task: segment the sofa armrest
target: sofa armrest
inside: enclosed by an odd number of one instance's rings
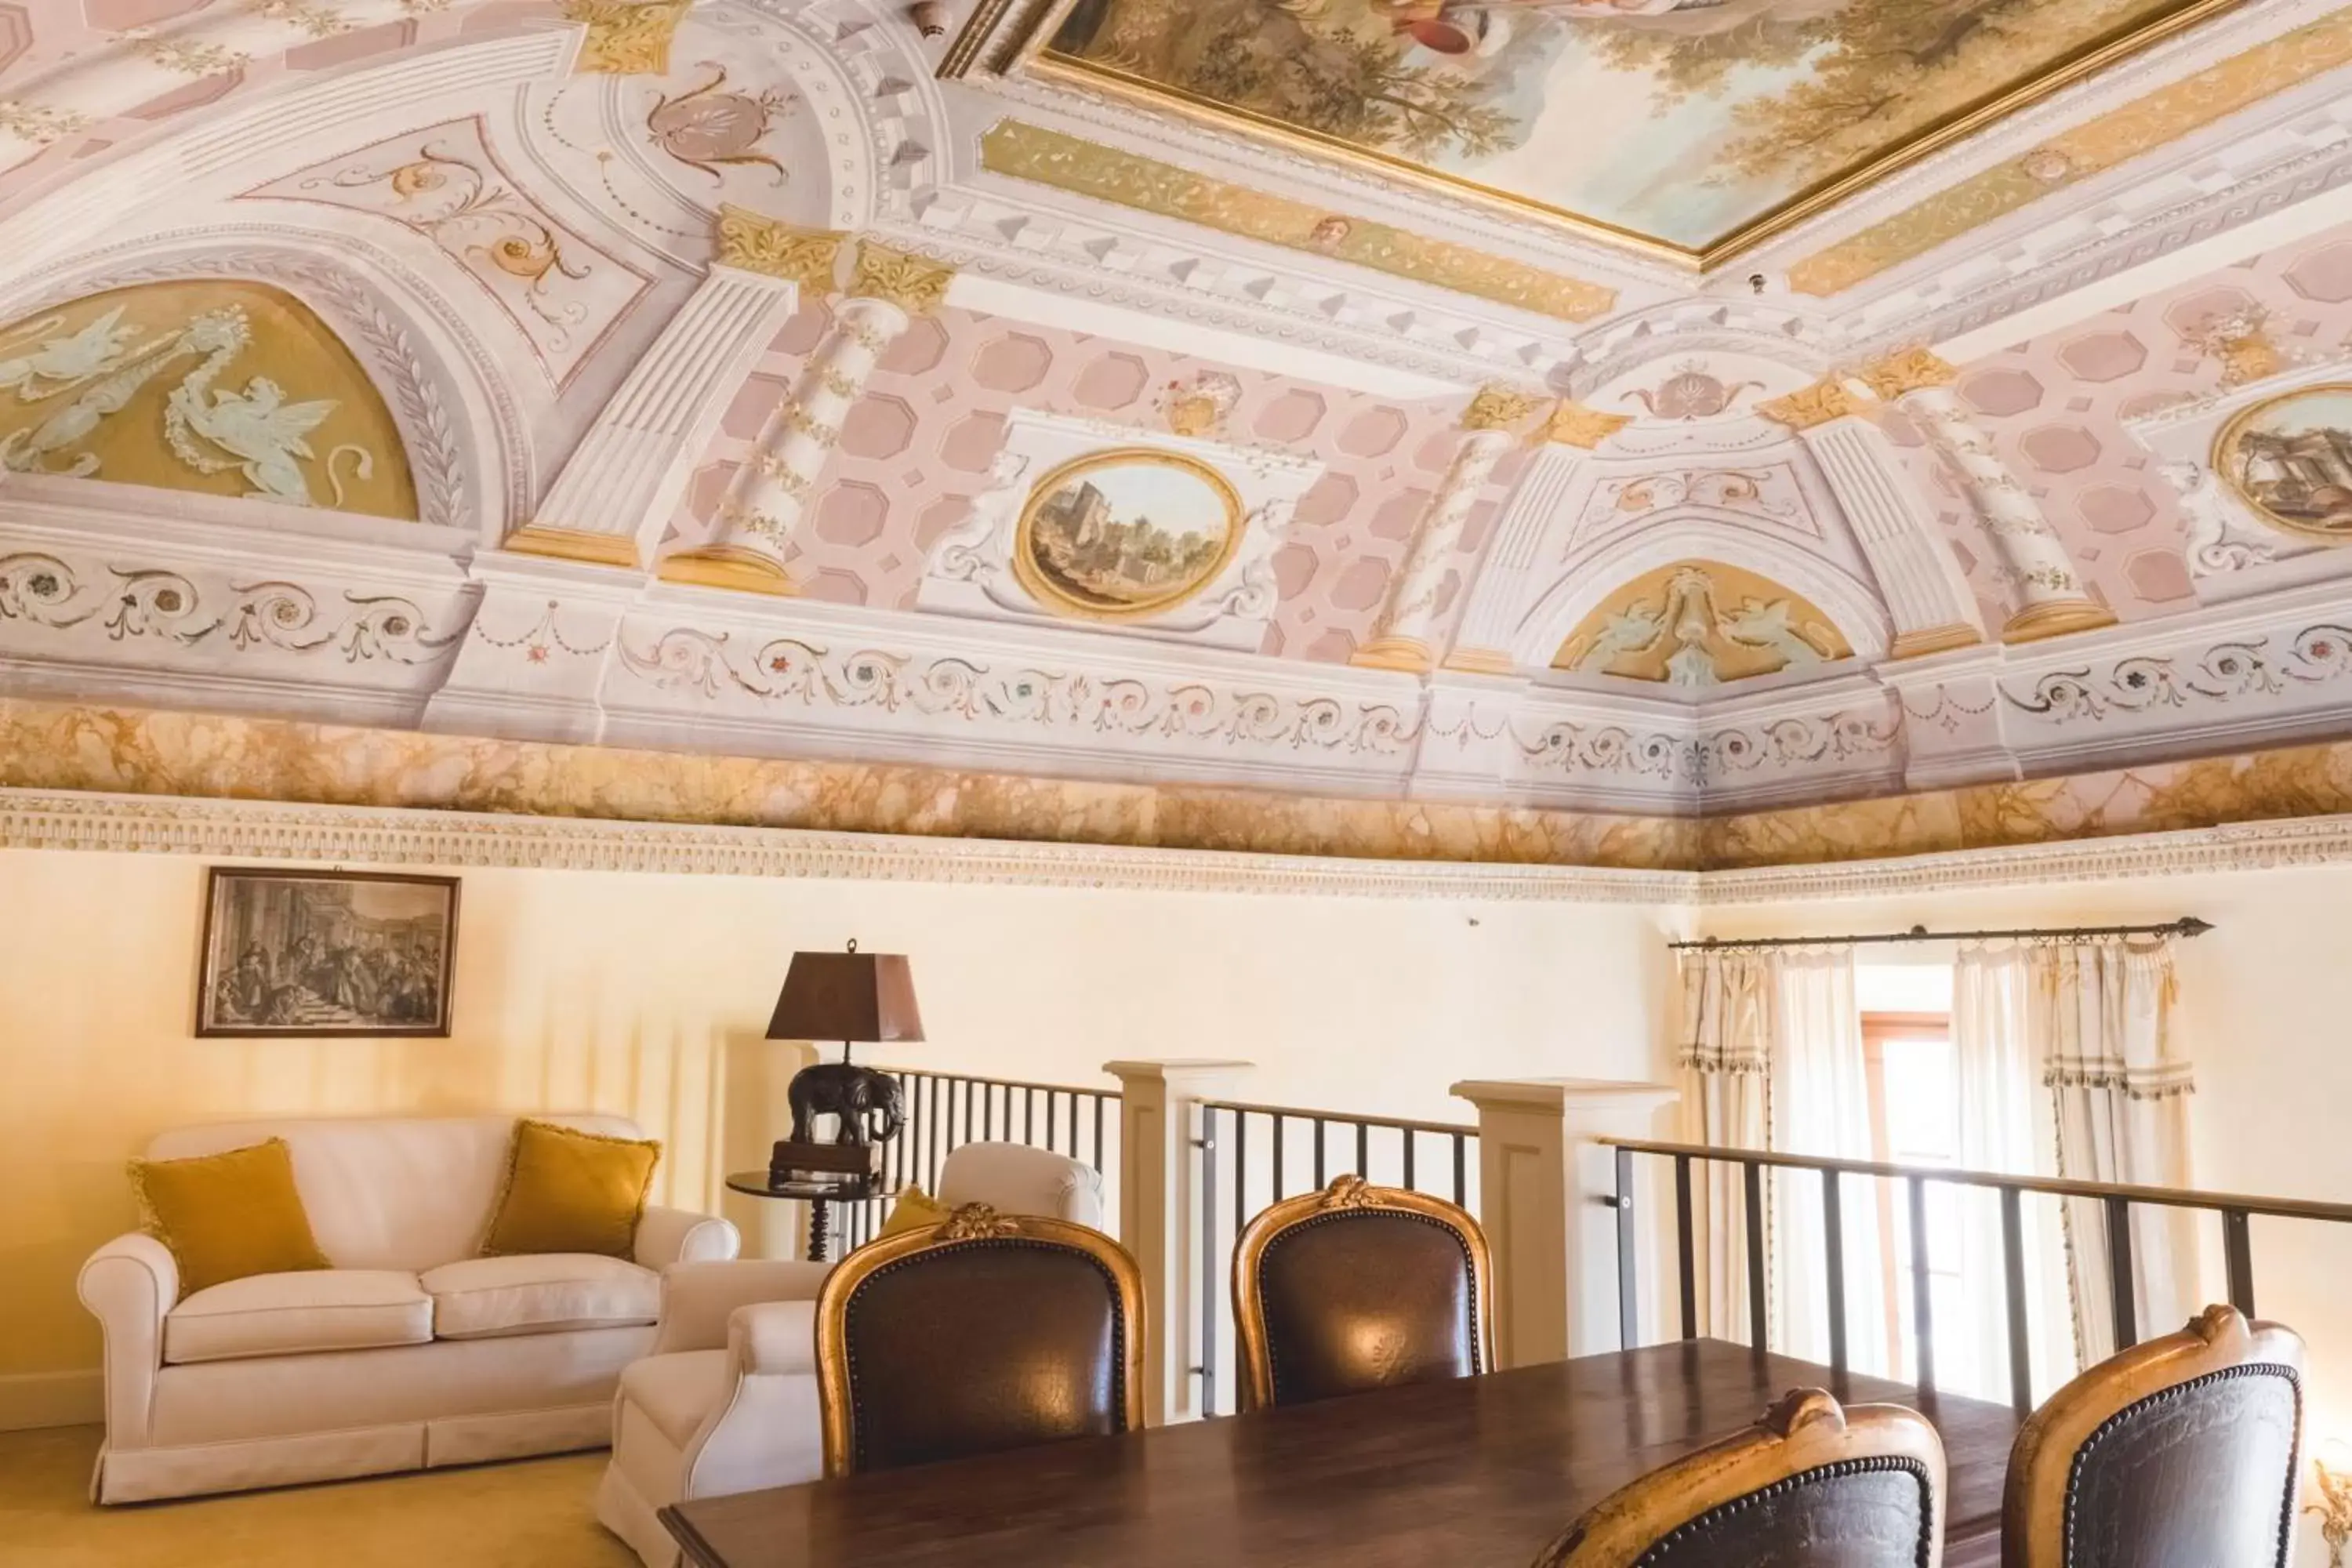
[[[679,1264],[721,1261],[735,1258],[740,1251],[740,1237],[735,1226],[725,1219],[660,1205],[648,1205],[643,1213],[632,1244],[635,1261],[644,1267],[659,1270]]]
[[[100,1321],[103,1333],[105,1407],[109,1443],[120,1447],[142,1447],[148,1435],[155,1382],[163,1364],[165,1318],[180,1298],[176,1261],[167,1247],[152,1237],[133,1232],[109,1242],[87,1260],[77,1281],[79,1300]]]
[[[781,1300],[738,1307],[728,1319],[728,1345],[730,1360],[739,1375],[794,1374],[814,1377],[816,1367],[814,1339],[814,1302],[810,1300]]]
[[[737,1308],[766,1301],[814,1300],[830,1268],[826,1265],[790,1260],[738,1260],[681,1264],[664,1273],[659,1333],[650,1355],[679,1351],[724,1349],[729,1342],[729,1317]]]

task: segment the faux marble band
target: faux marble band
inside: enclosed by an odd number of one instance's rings
[[[474,864],[451,849],[487,833],[548,846],[595,845],[590,861],[617,866],[658,846],[657,869],[730,869],[698,858],[739,854],[737,841],[664,835],[669,827],[795,834],[782,860],[774,837],[758,837],[748,874],[897,875],[886,870],[826,871],[824,856],[898,853],[921,839],[925,857],[1008,854],[1023,844],[1071,852],[1077,872],[1124,883],[1143,871],[1103,869],[1102,851],[1152,851],[1148,878],[1223,876],[1169,868],[1202,865],[1202,854],[1238,855],[1250,864],[1243,882],[1276,868],[1328,891],[1342,862],[1349,889],[1404,877],[1412,888],[1474,887],[1507,898],[1516,872],[1647,874],[1533,896],[1652,900],[1678,894],[1693,872],[1721,879],[1726,897],[1772,897],[1779,883],[1739,875],[1775,867],[1820,893],[1842,863],[1976,864],[1987,854],[2056,855],[2051,864],[2170,866],[2083,841],[2189,844],[2187,834],[2217,834],[2195,854],[2221,864],[2246,848],[2328,858],[2352,831],[2352,742],[1696,820],[1413,801],[1315,798],[1243,790],[1039,779],[905,765],[680,754],[234,717],[0,700],[0,789],[40,794],[53,816],[77,797],[95,803],[75,818],[105,824],[127,809],[98,797],[171,797],[183,813],[212,802],[276,802],[219,809],[238,812],[335,806],[400,812],[383,834],[440,834],[428,858]],[[331,836],[302,839],[308,848],[213,850],[349,858]],[[55,842],[62,829],[45,826],[6,842]],[[1857,881],[1856,891],[1880,889],[1883,868]]]

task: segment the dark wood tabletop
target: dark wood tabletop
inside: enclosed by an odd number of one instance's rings
[[[1793,1386],[1829,1386],[1846,1401],[1912,1404],[1937,1422],[1950,1462],[1947,1568],[1996,1564],[2003,1471],[2017,1422],[2010,1407],[1951,1396],[1921,1398],[1902,1385],[1855,1376],[1841,1390],[1827,1368],[1714,1341],[1696,1341],[978,1458],[691,1501],[661,1511],[691,1562],[708,1568],[1299,1568],[1326,1563],[1358,1568],[1526,1568],[1557,1531],[1617,1486],[1754,1420],[1775,1396]]]

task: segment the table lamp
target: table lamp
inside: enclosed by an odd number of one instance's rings
[[[773,1145],[771,1175],[809,1171],[866,1179],[881,1169],[881,1144],[898,1134],[904,1123],[902,1088],[890,1074],[854,1063],[855,1044],[919,1041],[924,1038],[908,959],[903,954],[861,953],[853,939],[845,952],[798,952],[793,956],[765,1038],[842,1042],[843,1060],[803,1068],[787,1089],[793,1121],[790,1137]],[[825,1113],[837,1118],[831,1143],[814,1141],[814,1119]]]

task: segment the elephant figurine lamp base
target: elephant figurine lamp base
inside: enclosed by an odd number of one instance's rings
[[[880,1143],[814,1142],[789,1139],[773,1142],[770,1168],[771,1178],[781,1181],[802,1175],[837,1175],[849,1182],[868,1180],[881,1173],[884,1150]]]

